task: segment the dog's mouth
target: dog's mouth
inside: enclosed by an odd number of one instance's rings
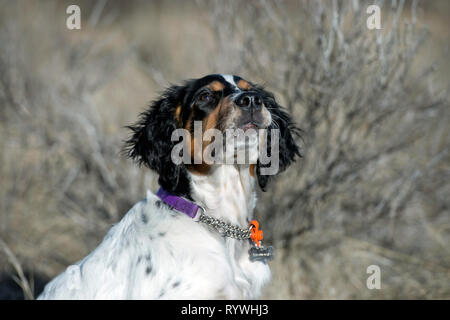
[[[245,124],[240,127],[240,129],[241,129],[245,132],[250,129],[256,130],[260,127],[258,125],[252,122],[249,122]]]

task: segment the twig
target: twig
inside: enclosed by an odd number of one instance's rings
[[[30,281],[26,277],[19,261],[15,255],[4,241],[0,238],[0,247],[2,248],[8,259],[8,260],[15,270],[18,276],[13,275],[12,277],[15,282],[20,286],[23,291],[25,300],[34,300],[33,288],[33,284],[30,284]]]

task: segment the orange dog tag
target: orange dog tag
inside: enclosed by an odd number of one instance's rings
[[[251,240],[255,243],[257,247],[259,247],[263,238],[263,231],[259,229],[259,224],[256,220],[252,220],[250,224],[252,226],[251,231],[251,237],[250,235]]]
[[[260,261],[265,263],[265,260],[273,260],[274,256],[274,250],[272,246],[264,247],[263,245],[262,247],[263,231],[259,229],[259,224],[255,219],[250,223],[251,233],[250,237],[253,242],[253,246],[249,250],[249,258],[252,262],[256,261]]]

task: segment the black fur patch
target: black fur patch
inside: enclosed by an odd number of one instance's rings
[[[159,175],[159,184],[166,190],[172,193],[185,196],[190,195],[189,183],[185,166],[183,164],[179,165],[174,164],[171,159],[171,150],[175,146],[176,142],[171,141],[171,134],[177,127],[174,116],[175,110],[177,106],[183,98],[186,90],[185,86],[172,86],[164,92],[160,98],[152,103],[149,109],[141,114],[139,120],[136,124],[127,127],[133,132],[131,138],[126,141],[126,145],[124,150],[129,157],[137,161],[139,165],[144,165],[156,171]]]
[[[148,276],[152,271],[152,266],[150,265],[148,266],[147,266],[145,271]]]
[[[265,106],[272,116],[272,124],[268,127],[267,142],[266,141],[267,149],[267,155],[271,158],[271,140],[270,129],[280,129],[279,152],[279,168],[278,173],[283,172],[291,163],[295,161],[296,156],[302,157],[300,150],[294,139],[294,136],[301,136],[301,130],[297,127],[295,125],[287,111],[276,102],[274,96],[260,87],[255,89],[262,91],[262,95]],[[266,191],[267,184],[272,176],[266,175],[261,175],[260,170],[264,166],[258,160],[256,168],[258,183],[262,191]]]

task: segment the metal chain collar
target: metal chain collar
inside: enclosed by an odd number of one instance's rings
[[[251,226],[247,229],[239,228],[238,226],[232,225],[221,220],[207,215],[203,211],[200,215],[199,221],[208,225],[212,227],[218,231],[221,235],[237,239],[242,240],[250,239],[251,233]]]

